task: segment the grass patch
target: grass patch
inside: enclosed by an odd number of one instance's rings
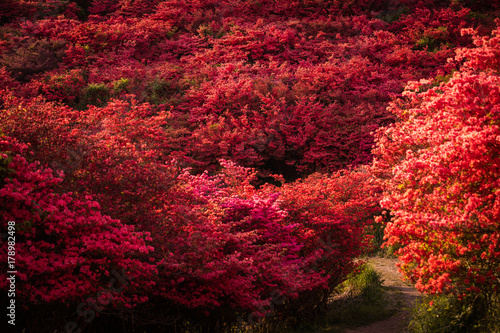
[[[383,281],[379,273],[369,264],[365,264],[360,273],[352,276],[341,286],[340,294],[332,304],[332,308],[328,316],[329,322],[336,325],[340,329],[357,327],[367,325],[371,323],[386,319],[392,316],[396,313],[396,309],[389,309],[385,306],[384,299],[385,292],[382,285]]]

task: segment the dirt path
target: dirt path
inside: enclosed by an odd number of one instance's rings
[[[398,259],[391,259],[375,257],[367,261],[382,275],[383,285],[387,293],[386,296],[387,307],[398,310],[397,314],[385,320],[373,323],[367,326],[360,327],[353,329],[346,330],[345,333],[397,333],[404,332],[408,322],[408,312],[420,295],[418,291],[412,286],[402,280],[396,266]]]

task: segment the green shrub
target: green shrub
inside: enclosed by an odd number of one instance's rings
[[[118,80],[113,82],[113,91],[118,94],[120,93],[127,92],[128,92],[130,83],[130,79],[126,78],[121,78]]]
[[[410,332],[417,333],[454,333],[458,332],[471,333],[479,333],[500,332],[500,304],[498,298],[496,300],[488,299],[483,295],[478,294],[461,300],[453,296],[428,296],[420,300],[412,310],[411,319],[409,326]]]
[[[171,86],[171,82],[159,79],[161,80],[155,80],[150,83],[147,88],[147,92],[149,101],[154,104],[160,104],[165,103],[168,101],[174,90]]]
[[[402,16],[409,14],[410,11],[408,7],[404,6],[402,6],[395,10],[389,10],[383,11],[380,13],[378,17],[382,20],[388,23],[392,23],[399,20]]]
[[[97,84],[90,84],[83,89],[82,97],[80,103],[80,108],[84,108],[89,105],[102,106],[106,105],[110,98],[110,92],[108,87],[102,83]]]
[[[439,28],[431,29],[423,33],[420,38],[416,42],[414,47],[418,50],[422,50],[426,49],[430,52],[435,52],[443,45],[448,45],[446,41],[448,34],[447,27],[437,27]]]

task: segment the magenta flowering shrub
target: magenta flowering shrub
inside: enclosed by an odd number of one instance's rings
[[[15,243],[15,270],[17,271],[18,285],[16,300],[29,309],[29,304],[61,302],[68,304],[76,304],[98,294],[104,298],[111,298],[115,307],[129,307],[147,300],[147,296],[141,291],[146,290],[154,284],[148,276],[155,274],[156,268],[143,259],[154,249],[145,242],[151,239],[148,233],[134,231],[134,227],[125,225],[101,213],[99,204],[89,196],[80,197],[72,193],[57,193],[56,191],[63,178],[62,173],[56,176],[51,169],[41,167],[39,163],[28,163],[24,156],[28,151],[26,145],[21,144],[12,138],[3,136],[0,141],[1,161],[1,179],[0,199],[2,226],[2,232],[6,233],[8,222],[12,220],[15,224],[15,231],[12,235]],[[116,292],[107,288],[108,282],[112,270],[124,272],[132,281],[129,288]],[[3,271],[0,288],[6,288],[8,282]],[[7,254],[7,241],[2,246],[2,252]]]
[[[269,303],[274,294],[278,293],[285,298],[296,299],[299,292],[313,288],[326,288],[326,277],[319,272],[307,272],[305,265],[315,258],[301,255],[302,239],[293,233],[297,225],[287,223],[287,212],[281,208],[279,193],[266,194],[256,190],[249,183],[252,179],[251,171],[223,161],[224,168],[218,176],[179,174],[179,186],[184,192],[184,196],[193,196],[187,203],[188,207],[171,207],[178,211],[171,214],[168,228],[177,233],[172,235],[166,250],[170,255],[158,263],[158,269],[166,275],[159,278],[165,283],[160,283],[158,291],[163,297],[179,303],[189,308],[193,308],[228,315],[256,311]]]

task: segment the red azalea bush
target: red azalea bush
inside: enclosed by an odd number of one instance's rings
[[[98,203],[89,196],[80,196],[73,193],[58,193],[57,190],[63,178],[62,173],[56,177],[51,169],[42,167],[37,163],[28,163],[25,157],[28,153],[27,147],[11,137],[0,137],[1,164],[0,199],[2,232],[9,235],[8,242],[2,243],[2,253],[8,253],[14,266],[9,271],[16,270],[16,302],[20,311],[45,304],[63,304],[66,311],[74,310],[81,301],[100,305],[109,303],[114,310],[124,310],[149,299],[144,291],[154,286],[150,276],[156,273],[156,267],[146,261],[147,255],[154,249],[145,242],[151,239],[148,233],[134,231],[134,227],[124,225],[119,221],[102,214]],[[116,273],[129,280],[126,284],[109,288],[110,281]],[[8,287],[8,281],[4,270],[0,287],[4,289]]]
[[[280,318],[309,314],[325,304],[331,293],[357,265],[353,260],[369,249],[369,238],[362,232],[373,216],[378,213],[377,196],[378,191],[369,174],[354,171],[329,177],[320,175],[278,187],[267,185],[259,190],[250,184],[255,178],[256,172],[222,161],[224,169],[215,176],[181,174],[179,179],[186,179],[177,186],[194,196],[185,203],[190,207],[176,205],[170,208],[171,213],[166,231],[174,227],[175,236],[166,247],[171,254],[158,264],[158,268],[168,279],[159,284],[163,297],[178,302],[188,308],[209,312],[214,317],[230,321],[239,313],[239,319],[253,324],[265,315]]]
[[[283,207],[288,213],[288,223],[296,223],[297,227],[293,234],[300,238],[304,245],[301,251],[304,255],[319,254],[319,258],[311,264],[310,269],[317,270],[328,276],[327,282],[330,289],[311,291],[302,295],[294,305],[294,311],[300,313],[319,305],[315,303],[317,297],[325,305],[330,294],[360,263],[352,261],[371,249],[371,237],[367,232],[375,215],[380,214],[380,208],[378,204],[380,189],[375,183],[373,178],[364,168],[356,170],[339,171],[329,176],[320,174],[314,174],[305,179],[286,184],[279,188],[269,187],[274,191],[279,191]]]
[[[500,199],[499,194],[500,158],[500,89],[499,52],[500,30],[497,26],[491,38],[475,36],[476,48],[461,49],[457,53],[457,59],[467,59],[459,71],[454,73],[448,82],[432,87],[432,80],[410,83],[405,91],[406,101],[401,104],[394,104],[392,109],[399,119],[395,124],[379,131],[377,137],[375,168],[383,179],[385,190],[382,205],[391,210],[393,217],[386,227],[387,245],[397,245],[402,271],[421,291],[433,294],[450,294],[460,298],[474,299],[472,309],[487,317],[488,311],[498,306],[500,268]]]

